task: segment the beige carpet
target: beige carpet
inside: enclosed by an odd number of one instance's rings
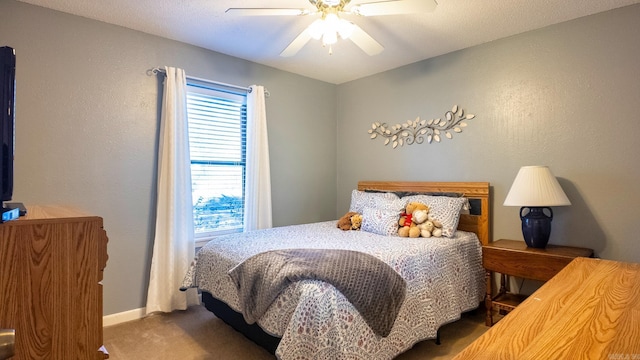
[[[194,306],[185,311],[177,311],[170,314],[162,314],[104,328],[104,344],[110,355],[111,360],[147,359],[162,360],[234,360],[239,359],[274,360],[275,357],[234,330],[201,306]],[[463,315],[461,320],[444,326],[441,330],[441,345],[436,345],[432,339],[417,344],[411,349],[396,359],[400,360],[427,359],[450,359],[488,329],[484,324],[484,311],[476,311]]]

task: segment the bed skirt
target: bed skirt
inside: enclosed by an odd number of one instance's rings
[[[215,298],[208,292],[202,290],[202,300],[207,310],[211,311],[213,313],[219,318],[236,330],[255,343],[264,348],[271,353],[274,354],[280,342],[281,338],[272,336],[264,331],[260,326],[255,323],[249,325],[245,322],[242,314],[235,311],[225,303]]]

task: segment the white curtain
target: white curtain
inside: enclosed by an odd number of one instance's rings
[[[269,156],[264,86],[252,85],[247,98],[247,129],[245,195],[244,231],[268,228],[272,227],[272,215],[271,192]]]
[[[146,313],[161,312],[170,312],[176,309],[185,310],[189,305],[199,304],[196,289],[190,289],[184,293],[178,289],[195,254],[194,232],[188,131],[186,101],[186,77],[183,69],[165,67],[166,73],[161,112],[157,183],[157,205],[155,235],[146,308]]]

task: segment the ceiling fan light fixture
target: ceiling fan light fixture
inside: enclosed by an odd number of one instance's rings
[[[329,31],[325,32],[322,38],[323,45],[332,45],[336,43],[337,41],[338,36],[337,32],[333,31]]]
[[[311,24],[308,28],[309,35],[314,39],[318,40],[322,39],[323,45],[331,45],[336,43],[339,35],[343,39],[349,38],[353,33],[355,26],[354,24],[346,20],[342,19],[335,13],[327,13],[322,19],[318,19]]]
[[[320,40],[323,36],[326,30],[326,25],[324,19],[317,19],[308,27],[308,31],[312,38],[316,40]]]
[[[342,0],[323,0],[322,3],[328,6],[333,7],[340,5],[341,1]]]

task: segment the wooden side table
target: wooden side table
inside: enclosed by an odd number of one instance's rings
[[[509,312],[524,300],[526,296],[507,292],[507,276],[514,276],[522,278],[543,281],[548,281],[574,259],[578,257],[593,257],[593,249],[584,248],[550,245],[543,249],[527,247],[524,241],[500,239],[487,245],[483,246],[483,265],[486,271],[486,294],[485,299],[486,313],[486,326],[493,326],[493,309]],[[492,293],[492,281],[494,272],[501,273],[501,282],[499,291],[494,297]]]

